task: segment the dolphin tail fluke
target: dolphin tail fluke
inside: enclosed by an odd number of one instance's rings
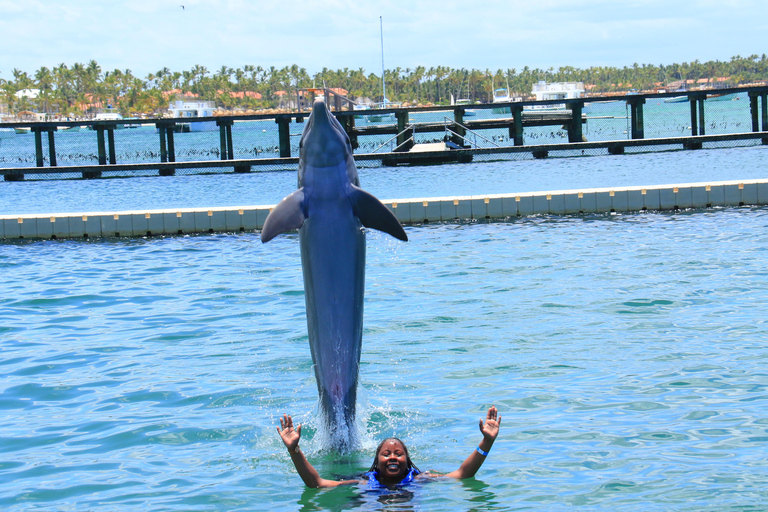
[[[351,185],[351,189],[350,198],[353,204],[355,214],[360,220],[363,226],[384,232],[400,240],[404,241],[408,240],[406,233],[395,216],[384,204],[371,194],[358,187]]]
[[[270,212],[265,221],[261,234],[261,239],[264,244],[280,234],[295,229],[299,229],[302,225],[306,218],[304,204],[304,193],[302,187],[285,198]]]

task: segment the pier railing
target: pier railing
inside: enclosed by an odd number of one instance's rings
[[[334,112],[349,136],[359,166],[439,162],[442,153],[462,154],[456,161],[540,158],[768,144],[768,87],[738,88],[559,100]],[[299,139],[308,111],[286,114],[217,117],[214,124],[210,118],[189,118],[179,119],[126,119],[119,121],[21,122],[0,124],[0,173],[7,182],[28,179],[93,178],[114,176],[161,175],[234,172],[243,173],[258,170],[296,170]],[[409,154],[401,150],[415,144],[430,143],[437,147],[444,141],[445,149]],[[481,148],[467,143],[469,134],[476,134],[490,143]],[[373,152],[390,138],[397,152]],[[553,108],[565,102],[565,108]]]

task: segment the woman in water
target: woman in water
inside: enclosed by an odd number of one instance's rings
[[[291,416],[284,414],[277,429],[301,478],[308,487],[314,488],[363,483],[368,483],[390,487],[406,483],[424,476],[412,462],[407,449],[403,442],[396,438],[384,439],[377,448],[372,466],[365,476],[368,480],[345,480],[339,481],[322,479],[298,447],[301,434],[301,424],[294,428]],[[488,411],[485,422],[480,420],[479,425],[483,438],[478,446],[457,469],[443,476],[461,479],[473,477],[484,462],[498,434],[501,421],[501,417],[493,405]]]

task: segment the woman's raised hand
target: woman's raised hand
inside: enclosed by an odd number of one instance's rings
[[[282,440],[290,453],[294,453],[298,447],[301,434],[301,423],[294,430],[293,421],[290,415],[285,414],[280,420],[280,427],[276,428]]]
[[[501,422],[501,418],[495,406],[491,406],[488,411],[485,422],[485,424],[481,419],[479,423],[480,430],[484,437],[484,438],[493,443],[498,435]]]

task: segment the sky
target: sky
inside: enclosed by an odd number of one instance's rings
[[[633,63],[662,64],[713,60],[728,61],[732,56],[768,53],[768,0],[492,0],[474,1],[432,0],[313,0],[0,0],[0,78],[12,80],[14,68],[32,74],[40,68],[96,60],[104,71],[129,69],[141,79],[166,67],[172,71],[184,71],[200,64],[213,73],[222,67],[239,68],[248,65],[279,68],[296,64],[313,74],[323,69],[361,69],[379,75],[382,68],[380,16],[383,28],[384,65],[388,69],[442,66],[482,70],[603,66],[630,67]]]

